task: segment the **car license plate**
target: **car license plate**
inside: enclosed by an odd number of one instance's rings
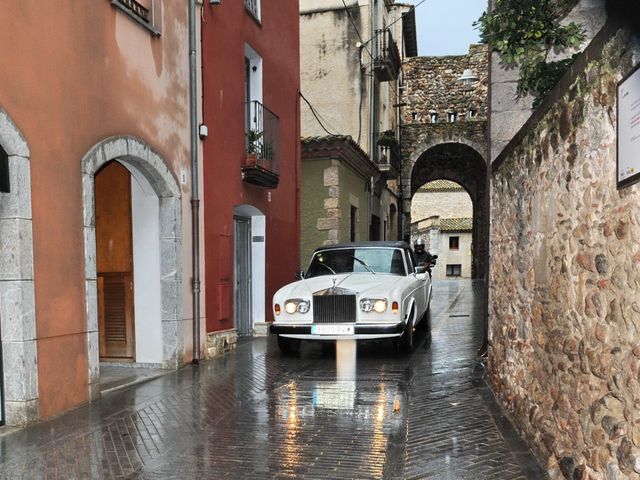
[[[354,335],[354,325],[327,324],[313,324],[312,327],[311,333],[317,335]]]

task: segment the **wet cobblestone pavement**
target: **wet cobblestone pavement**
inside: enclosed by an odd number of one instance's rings
[[[178,478],[291,479],[545,479],[543,471],[503,417],[485,386],[473,374],[481,331],[480,284],[462,280],[435,283],[431,310],[432,340],[422,331],[416,351],[410,356],[399,355],[388,345],[373,343],[358,346],[355,374],[337,376],[335,350],[314,344],[304,343],[299,357],[282,357],[273,338],[241,341],[235,352],[125,390],[105,395],[102,400],[55,419],[14,433],[0,435],[0,479],[53,479],[98,478],[159,479]]]

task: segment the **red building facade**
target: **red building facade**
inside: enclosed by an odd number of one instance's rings
[[[235,341],[236,336],[266,333],[267,323],[271,321],[271,297],[280,286],[291,281],[298,266],[299,248],[299,186],[300,164],[299,98],[300,74],[298,0],[271,2],[262,0],[246,0],[204,5],[202,18],[203,120],[209,133],[204,141],[203,178],[206,329],[208,355],[214,355]]]

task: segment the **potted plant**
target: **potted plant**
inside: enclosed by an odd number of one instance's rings
[[[398,145],[398,142],[396,138],[393,130],[389,130],[382,132],[379,136],[377,141],[377,145],[385,149],[391,148]]]
[[[250,129],[246,134],[246,146],[247,158],[246,162],[248,166],[255,166],[257,163],[258,155],[261,155],[263,146],[262,141],[263,132],[262,131]]]

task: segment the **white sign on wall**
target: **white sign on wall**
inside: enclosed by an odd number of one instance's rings
[[[623,188],[640,181],[640,64],[633,71],[620,81],[618,85],[617,146],[617,189]]]

